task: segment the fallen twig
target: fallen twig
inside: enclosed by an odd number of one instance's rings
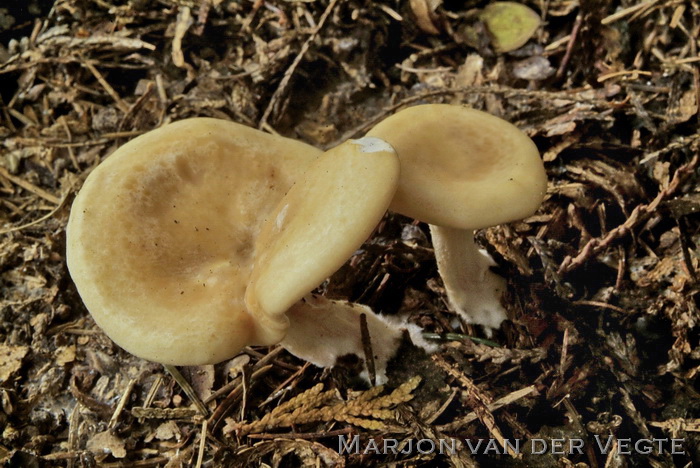
[[[561,275],[568,273],[584,264],[590,258],[611,245],[615,240],[627,234],[635,227],[647,218],[648,215],[654,212],[662,201],[675,192],[686,175],[693,171],[698,162],[698,157],[696,154],[690,161],[679,168],[674,175],[668,186],[659,192],[651,203],[635,207],[626,221],[621,225],[609,231],[604,237],[591,239],[580,251],[575,257],[567,256],[559,267],[558,272]]]

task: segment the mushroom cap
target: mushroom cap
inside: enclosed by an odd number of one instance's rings
[[[401,162],[401,176],[398,189],[389,209],[431,224],[464,229],[478,229],[524,218],[537,210],[545,195],[547,183],[545,170],[537,148],[530,138],[513,125],[495,116],[476,110],[454,105],[429,104],[411,107],[400,111],[376,125],[367,135],[382,138],[391,144],[396,150]]]
[[[399,160],[393,149],[385,142],[377,138],[365,138],[357,140],[350,140],[324,153],[310,165],[302,178],[294,184],[263,228],[256,242],[254,269],[246,296],[246,301],[251,310],[260,311],[272,321],[286,321],[285,312],[295,303],[343,265],[371,234],[387,209],[395,192],[399,178]]]
[[[91,173],[74,202],[67,228],[67,262],[72,277],[85,304],[99,326],[120,346],[139,357],[171,365],[195,365],[218,362],[233,356],[248,344],[270,344],[270,336],[261,337],[256,332],[255,320],[245,308],[244,295],[252,269],[254,242],[265,219],[304,169],[321,151],[303,143],[265,133],[231,122],[206,118],[194,118],[173,123],[138,137],[118,149]]]

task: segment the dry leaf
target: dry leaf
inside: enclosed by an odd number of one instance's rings
[[[549,60],[542,56],[533,56],[514,63],[512,69],[513,75],[520,79],[531,80],[543,80],[551,76],[555,73],[555,69],[550,64]]]
[[[107,454],[111,453],[115,458],[124,458],[126,455],[125,441],[113,434],[109,431],[105,431],[94,435],[87,443],[87,449],[96,454]]]
[[[62,346],[56,349],[56,363],[61,366],[63,366],[68,363],[75,361],[76,357],[76,345],[71,345],[67,346]]]
[[[22,359],[27,355],[29,348],[25,346],[10,346],[2,344],[4,345],[0,345],[0,383],[7,381],[13,373],[17,372],[21,367]]]
[[[459,67],[455,81],[455,86],[459,87],[478,86],[482,85],[484,80],[482,71],[484,66],[484,61],[482,57],[477,54],[469,54],[465,60],[464,64]]]
[[[677,107],[674,108],[669,112],[675,117],[674,122],[679,123],[686,122],[698,113],[698,109],[697,92],[693,88],[685,92],[680,99]]]
[[[540,16],[530,8],[518,3],[512,2],[495,2],[488,5],[483,11],[481,16],[491,34],[494,48],[499,52],[507,52],[518,49],[526,43],[533,35],[541,24]]]
[[[171,420],[160,424],[155,432],[155,438],[159,440],[169,440],[175,438],[179,441],[181,438],[181,434],[180,430],[175,421]]]

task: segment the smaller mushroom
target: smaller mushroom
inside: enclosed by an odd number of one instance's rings
[[[401,162],[401,176],[396,194],[390,209],[430,224],[438,270],[444,282],[450,307],[467,322],[485,326],[487,331],[498,326],[508,316],[500,301],[506,284],[502,278],[489,270],[494,261],[474,243],[473,230],[521,219],[535,212],[540,205],[546,192],[547,178],[536,144],[514,125],[487,113],[459,106],[440,104],[429,104],[407,108],[389,117],[374,127],[367,135],[387,140],[396,150]]]
[[[399,180],[399,162],[396,154],[389,144],[376,137],[348,141],[326,152],[313,162],[281,201],[264,226],[256,242],[254,268],[246,294],[246,304],[258,323],[271,330],[286,330],[286,335],[280,343],[296,356],[322,367],[332,366],[338,356],[351,353],[362,355],[359,321],[360,313],[366,315],[380,381],[384,378],[384,368],[396,350],[401,336],[400,330],[372,312],[368,307],[341,301],[333,301],[320,296],[308,295],[312,290],[344,264],[370,235],[381,219],[392,199]]]

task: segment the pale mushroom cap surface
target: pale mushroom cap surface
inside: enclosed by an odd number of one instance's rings
[[[140,136],[118,149],[91,173],[73,204],[67,230],[67,261],[71,275],[85,304],[97,323],[113,341],[131,353],[146,359],[172,365],[195,365],[218,362],[233,356],[243,347],[266,339],[255,334],[255,325],[244,304],[244,293],[251,274],[254,242],[266,217],[308,165],[321,151],[303,143],[266,134],[232,122],[205,118],[197,118],[177,122]]]
[[[387,143],[377,138],[364,138],[359,140],[350,140],[324,153],[310,165],[302,178],[294,184],[263,228],[256,244],[255,266],[246,300],[251,309],[260,310],[273,321],[280,319],[289,308],[344,264],[371,234],[388,208],[399,181],[399,163],[397,155]]]
[[[535,212],[540,205],[546,192],[546,174],[537,148],[530,138],[512,124],[485,112],[454,105],[429,104],[411,107],[400,111],[376,125],[368,134],[388,141],[396,150],[401,163],[401,176],[398,189],[389,209],[431,224],[464,229],[476,229],[521,219]]]

